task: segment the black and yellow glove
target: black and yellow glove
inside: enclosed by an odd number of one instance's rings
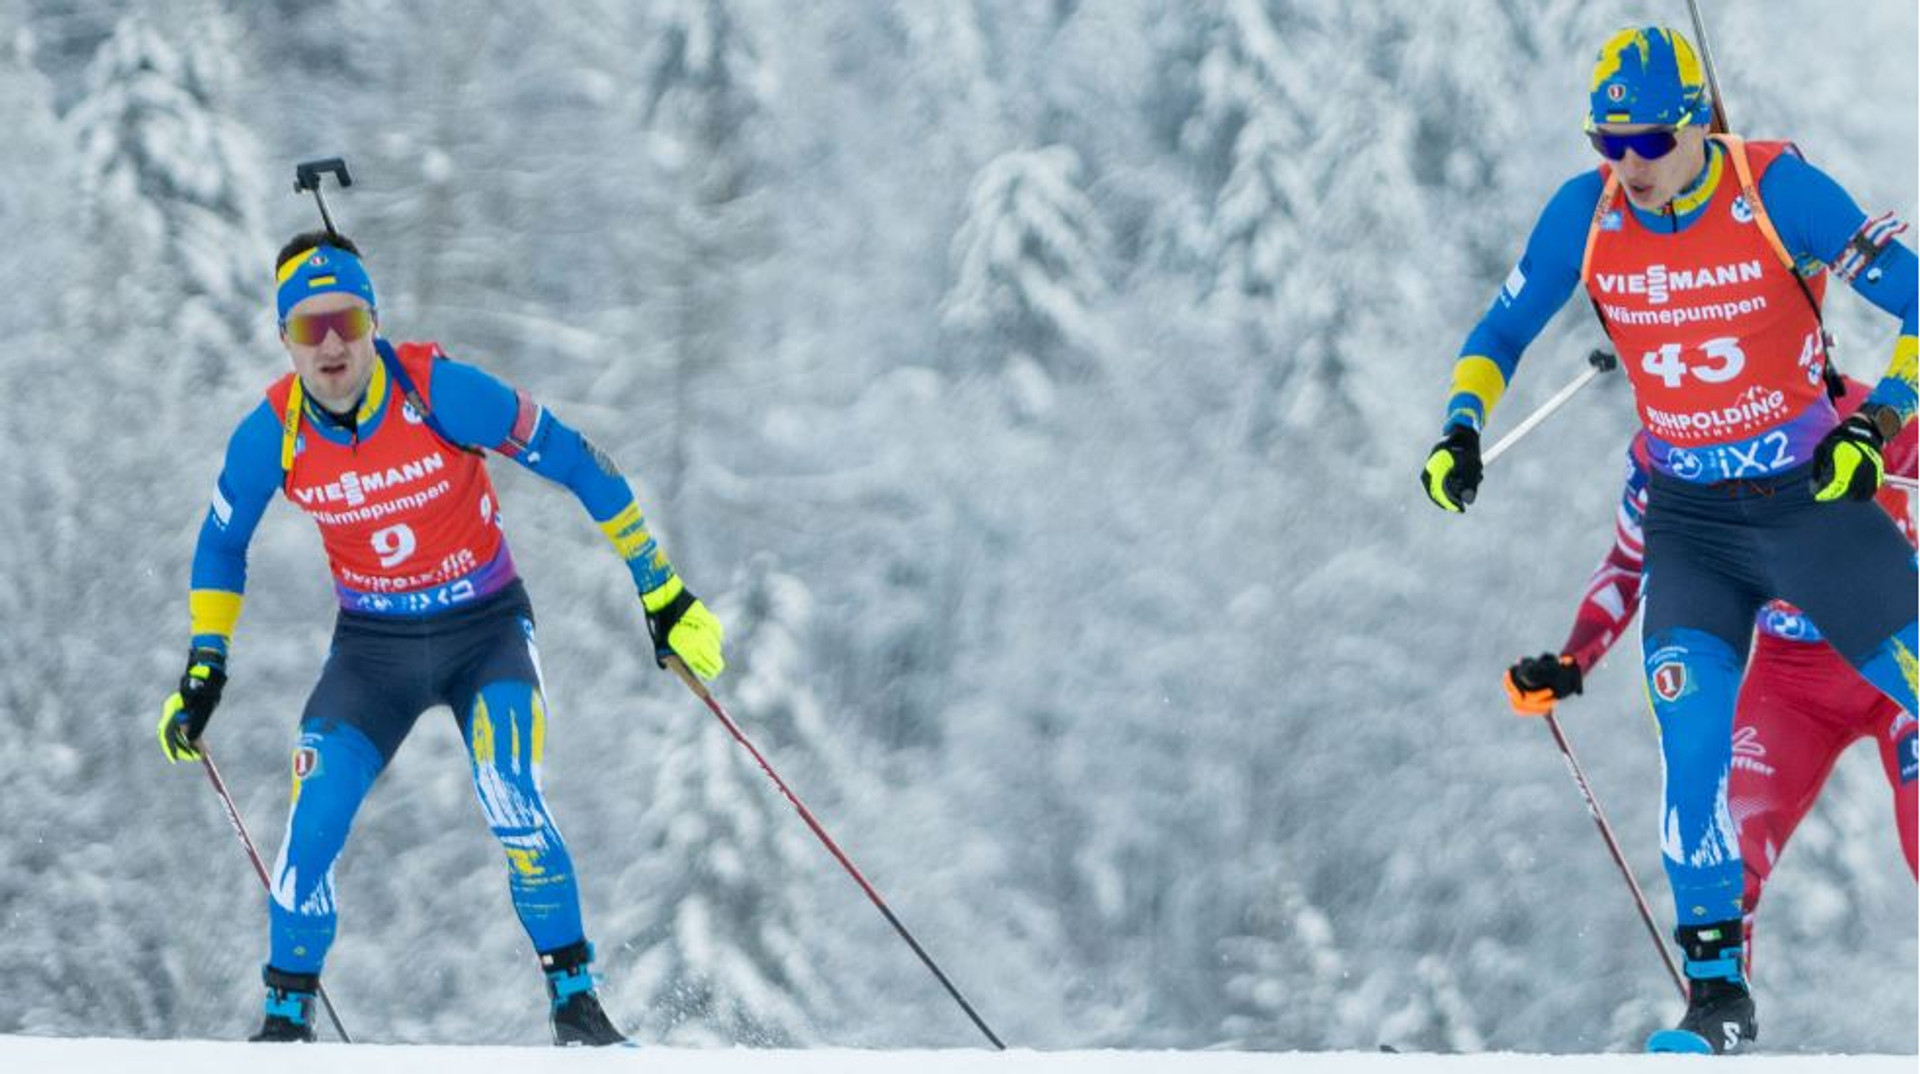
[[[170,762],[196,761],[202,758],[196,744],[217,706],[227,677],[224,668],[224,655],[219,650],[202,648],[191,652],[177,691],[166,699],[156,731],[162,749]]]
[[[1538,656],[1523,658],[1510,667],[1505,676],[1504,685],[1511,705],[1518,716],[1535,716],[1551,712],[1555,701],[1583,692],[1583,675],[1580,667],[1572,656],[1543,653]]]
[[[648,629],[654,645],[657,665],[664,667],[668,656],[678,656],[700,679],[715,679],[725,668],[722,650],[724,630],[720,622],[684,585],[677,575],[659,587],[642,595]]]
[[[1898,411],[1884,406],[1863,406],[1860,411],[1849,417],[1827,435],[1816,448],[1811,480],[1815,501],[1830,502],[1844,497],[1855,500],[1871,500],[1884,482],[1885,470],[1882,452],[1887,442],[1898,432],[1901,422]]]
[[[1451,512],[1460,513],[1474,501],[1483,471],[1480,452],[1480,434],[1470,426],[1460,425],[1451,429],[1445,438],[1436,444],[1428,457],[1421,476],[1422,488],[1436,505]]]

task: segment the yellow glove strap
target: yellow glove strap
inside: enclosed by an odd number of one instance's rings
[[[643,606],[647,612],[652,613],[659,611],[678,597],[685,588],[684,584],[676,574],[664,584],[641,595]]]

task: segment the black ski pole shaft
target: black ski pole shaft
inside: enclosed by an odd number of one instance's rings
[[[223,781],[204,741],[197,741],[192,745],[199,751],[206,772],[223,805],[230,824],[245,849],[259,879],[272,899],[271,882],[268,870],[245,826],[236,805]],[[316,983],[317,993],[340,1040],[345,1043],[353,1043],[322,984]]]
[[[329,235],[337,235],[338,231],[332,220],[320,188],[316,186],[312,191],[325,228]]]
[[[1556,393],[1486,451],[1482,460],[1483,465],[1490,464],[1538,426],[1599,375],[1616,367],[1617,358],[1607,351],[1594,349],[1587,358],[1589,367]]]
[[[1657,926],[1645,895],[1634,877],[1608,821],[1553,713],[1548,711],[1544,718],[1611,856],[1632,894],[1640,915],[1684,1003],[1688,998],[1688,989],[1682,974]]]
[[[813,814],[794,793],[701,681],[692,673],[678,657],[668,657],[666,663],[748,752],[793,806],[808,826],[964,1012],[996,1049],[1005,1050],[1004,1044],[898,918],[875,889],[828,834]]]
[[[1730,129],[1722,98],[1712,54],[1698,0],[1688,0],[1688,6],[1696,39],[1699,44],[1701,61],[1705,70],[1711,97],[1712,118],[1710,129],[1711,133],[1727,133]]]

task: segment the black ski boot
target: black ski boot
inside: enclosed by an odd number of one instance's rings
[[[255,1042],[313,1042],[315,1038],[312,1015],[319,979],[317,975],[284,973],[268,966],[263,969],[263,979],[266,985],[265,1016],[261,1028],[249,1040]]]
[[[629,1043],[628,1039],[612,1024],[598,1000],[590,967],[593,956],[592,945],[584,940],[567,947],[539,954],[551,1001],[551,1021],[554,1043],[558,1046],[603,1046]]]
[[[1684,954],[1690,997],[1687,1011],[1676,1029],[1659,1031],[1649,1040],[1648,1051],[1711,1054],[1735,1054],[1748,1051],[1757,1034],[1755,1006],[1742,970],[1742,922],[1735,920],[1706,925],[1679,927],[1675,934]]]

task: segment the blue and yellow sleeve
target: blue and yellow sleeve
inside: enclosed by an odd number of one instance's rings
[[[435,362],[431,391],[434,416],[456,441],[493,450],[509,457],[527,469],[572,491],[618,552],[642,594],[656,590],[674,578],[674,571],[648,528],[630,484],[612,461],[586,438],[525,395],[477,367],[450,360]]]
[[[1916,381],[1916,325],[1920,318],[1920,262],[1910,248],[1896,240],[1908,227],[1889,212],[1869,218],[1842,186],[1821,170],[1797,156],[1783,155],[1771,165],[1759,182],[1762,197],[1787,249],[1799,260],[1816,268],[1823,266],[1867,300],[1901,321],[1901,329],[1887,368],[1867,399],[1869,404],[1892,406],[1907,419],[1914,417],[1920,386]]]
[[[192,647],[227,652],[242,609],[247,569],[247,550],[252,536],[283,477],[279,466],[280,426],[264,399],[240,424],[229,439],[225,459],[200,531],[191,567],[189,603]]]
[[[1548,203],[1535,225],[1521,259],[1507,277],[1498,296],[1467,337],[1454,365],[1443,428],[1463,425],[1482,430],[1511,379],[1523,353],[1578,287],[1587,230],[1603,188],[1597,170],[1569,179]]]

